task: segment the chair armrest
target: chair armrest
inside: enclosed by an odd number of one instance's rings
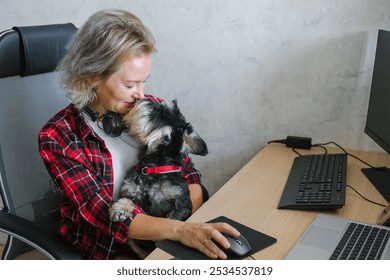
[[[81,260],[82,258],[75,248],[59,235],[52,229],[29,220],[4,211],[0,211],[0,231],[6,234],[14,237],[28,244],[42,253],[51,259],[76,260]]]

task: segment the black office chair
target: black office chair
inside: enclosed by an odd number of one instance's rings
[[[60,196],[43,163],[38,150],[38,132],[48,119],[69,103],[59,84],[58,75],[55,68],[66,51],[65,46],[76,30],[75,25],[65,24],[24,27],[15,27],[0,33],[0,188],[1,196],[4,207],[0,212],[0,231],[7,235],[7,241],[1,259],[14,259],[27,252],[36,249],[50,259],[82,259],[72,246],[57,234],[57,230],[59,223],[59,206]]]

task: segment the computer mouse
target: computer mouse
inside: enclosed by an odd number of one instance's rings
[[[217,242],[215,242],[227,255],[227,256],[239,258],[245,257],[250,254],[252,249],[249,243],[245,237],[241,234],[240,236],[236,237],[234,237],[228,234],[224,233],[221,234],[227,239],[230,244],[230,248],[228,249],[225,248]]]

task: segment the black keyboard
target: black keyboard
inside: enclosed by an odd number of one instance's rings
[[[351,222],[349,226],[330,258],[330,260],[376,260],[380,259],[383,253],[390,236],[390,230],[385,229],[367,225]]]
[[[278,208],[283,209],[314,210],[333,209],[342,208],[345,204],[347,154],[314,154],[312,155],[305,155],[295,158],[286,184],[279,203]]]

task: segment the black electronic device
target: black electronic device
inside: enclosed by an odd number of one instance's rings
[[[388,153],[390,154],[390,80],[389,76],[390,70],[390,31],[383,30],[379,30],[378,34],[375,58],[372,79],[369,103],[365,128],[364,130],[367,135]],[[365,168],[361,170],[389,203],[390,201],[390,172],[388,168]]]
[[[230,248],[228,249],[225,248],[217,242],[213,241],[219,248],[225,252],[228,256],[241,258],[244,257],[248,256],[251,252],[251,247],[249,243],[242,233],[239,237],[234,237],[228,234],[224,233],[222,233],[224,236],[228,241],[230,245]]]
[[[103,131],[108,135],[112,137],[116,137],[120,136],[123,131],[122,115],[119,113],[114,112],[110,112],[102,116],[102,120],[101,122]],[[83,110],[91,119],[91,120],[95,122],[99,119],[99,113],[92,110],[90,107],[87,106],[83,108]]]
[[[347,166],[347,154],[311,154],[297,157],[294,161],[287,181],[278,205],[278,209],[314,210],[327,210],[341,208],[345,205],[346,182]]]
[[[291,148],[300,149],[309,149],[312,147],[311,140],[313,139],[306,137],[288,136],[287,137],[285,141],[286,141],[286,146]]]

